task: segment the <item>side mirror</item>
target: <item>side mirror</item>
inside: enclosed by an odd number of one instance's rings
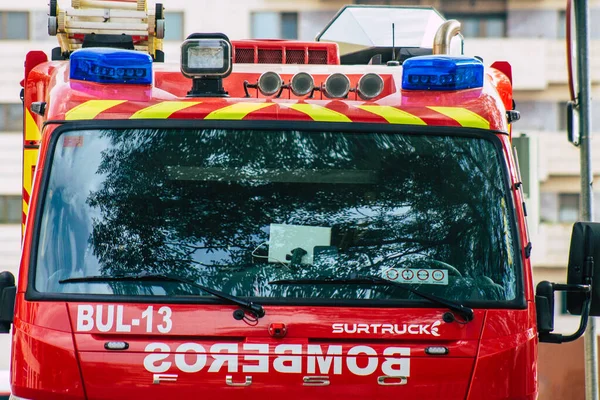
[[[596,275],[596,280],[593,279],[595,268],[600,268],[600,223],[578,222],[573,227],[569,257],[567,284],[558,284],[545,281],[538,283],[536,290],[536,307],[539,338],[540,342],[561,343],[576,340],[585,332],[589,315],[595,316],[600,315],[600,270]],[[579,329],[574,333],[567,336],[560,334],[551,333],[554,328],[554,291],[567,291],[567,309],[572,314],[581,315]]]
[[[591,285],[591,301],[590,316],[600,316],[600,223],[584,222],[576,222],[573,227],[569,257],[567,283],[578,285],[584,284]],[[588,295],[577,293],[567,293],[567,310],[572,314],[577,315],[581,315]]]
[[[5,271],[0,273],[0,333],[10,333],[10,325],[12,324],[14,317],[14,309],[16,294],[15,278],[12,273]]]

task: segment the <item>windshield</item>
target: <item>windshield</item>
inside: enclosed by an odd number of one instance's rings
[[[269,284],[278,280],[378,277],[409,285],[423,292],[458,301],[509,301],[517,298],[518,254],[499,151],[492,141],[480,138],[407,134],[321,132],[291,130],[181,129],[107,129],[63,132],[55,143],[40,225],[34,288],[39,292],[169,296],[186,295],[211,296],[184,283],[152,281],[60,282],[72,277],[162,274],[190,281],[237,296],[318,300],[413,300],[420,299],[407,291],[353,284]]]

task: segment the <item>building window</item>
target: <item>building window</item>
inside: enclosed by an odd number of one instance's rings
[[[449,13],[445,15],[447,19],[457,19],[461,24],[461,33],[467,38],[500,38],[506,36],[506,14],[453,14]]]
[[[184,12],[164,12],[165,22],[165,33],[164,40],[169,41],[175,41],[182,42],[184,38]]]
[[[558,218],[559,222],[574,222],[578,220],[579,216],[579,207],[580,195],[575,193],[576,194],[568,193],[561,193],[558,197]]]
[[[570,193],[542,192],[540,195],[540,221],[546,223],[572,223],[579,220],[580,202],[580,193]],[[600,204],[600,201],[596,200],[596,204]]]
[[[557,127],[559,131],[566,131],[567,129],[568,120],[567,115],[567,102],[559,102],[557,106],[558,107],[557,114]]]
[[[253,12],[251,18],[251,34],[252,38],[261,39],[298,39],[298,13],[294,12]]]
[[[29,12],[0,11],[0,40],[29,40]]]
[[[288,12],[284,13],[281,13],[281,39],[297,39],[298,35],[298,14],[294,12]]]
[[[22,210],[22,200],[20,196],[10,195],[0,195],[0,224],[18,224],[21,222]]]
[[[18,103],[0,104],[0,131],[21,132],[23,128],[23,123],[22,104]]]

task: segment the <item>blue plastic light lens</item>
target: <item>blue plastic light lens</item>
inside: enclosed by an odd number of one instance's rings
[[[74,51],[70,57],[70,78],[72,79],[104,83],[148,84],[152,84],[152,58],[148,54],[136,51],[110,48],[85,48]]]
[[[430,56],[418,56],[407,59],[403,64],[403,70],[402,89],[407,90],[458,90],[483,87],[484,67],[481,61],[475,58],[460,56],[451,56],[434,55]]]

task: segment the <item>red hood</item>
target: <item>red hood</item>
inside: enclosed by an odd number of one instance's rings
[[[297,307],[266,306],[267,315],[254,325],[232,318],[236,307],[199,305],[81,304],[68,304],[85,389],[89,399],[162,399],[174,397],[186,398],[200,395],[225,399],[264,398],[276,395],[285,396],[286,400],[327,398],[464,399],[468,388],[486,311],[476,311],[474,320],[466,324],[442,322],[443,309],[424,309]],[[284,337],[274,337],[268,332],[271,324],[285,325],[287,332]],[[431,347],[448,349],[447,355],[431,355]],[[126,343],[127,349],[122,350],[109,349]]]

